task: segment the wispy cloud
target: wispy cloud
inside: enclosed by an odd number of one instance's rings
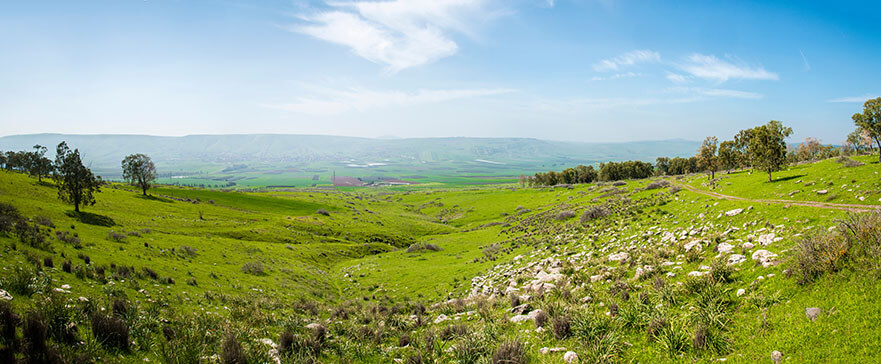
[[[881,93],[876,94],[867,94],[860,96],[844,97],[832,99],[827,100],[827,102],[832,103],[863,103],[868,100],[874,98],[881,97]]]
[[[485,89],[418,90],[414,92],[372,90],[360,88],[337,89],[319,88],[311,88],[312,95],[298,98],[294,102],[282,104],[260,105],[270,108],[314,115],[336,115],[351,111],[366,111],[398,106],[408,106],[438,103],[454,100],[490,96],[513,92],[514,90],[501,88]]]
[[[640,63],[652,63],[659,62],[661,58],[658,52],[647,50],[635,50],[613,58],[603,60],[593,65],[593,69],[598,72],[603,72],[616,71],[625,66],[631,66]]]
[[[676,93],[696,95],[712,97],[734,98],[741,99],[760,99],[764,98],[764,95],[759,93],[745,91],[726,89],[713,88],[695,87],[673,87],[666,90],[671,93]]]
[[[680,74],[669,72],[668,72],[665,77],[669,80],[675,83],[680,84],[688,82],[688,77],[685,76]]]
[[[696,53],[687,57],[686,63],[681,66],[682,70],[696,77],[719,82],[723,82],[733,79],[762,80],[779,80],[778,74],[765,70],[762,66],[752,66],[736,60],[731,62],[720,59],[712,55],[705,55]]]
[[[303,23],[290,26],[289,30],[348,47],[356,55],[373,62],[385,65],[393,72],[421,65],[454,54],[458,51],[458,44],[451,38],[451,33],[472,34],[472,24],[478,23],[477,16],[494,13],[483,9],[490,0],[395,0],[385,1],[327,2],[330,9],[307,15],[299,15]]]
[[[629,72],[625,73],[620,73],[608,76],[596,76],[591,78],[592,81],[617,80],[616,79],[628,78],[641,77],[644,75],[640,73]]]
[[[799,52],[802,58],[804,67],[803,68],[804,71],[806,72],[811,70],[811,66],[803,52],[800,49]]]

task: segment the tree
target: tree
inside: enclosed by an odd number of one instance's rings
[[[719,144],[718,153],[718,158],[720,167],[726,169],[730,173],[731,169],[736,168],[739,162],[737,149],[734,141],[724,141]]]
[[[772,182],[772,172],[780,170],[786,163],[786,153],[787,147],[785,139],[792,134],[792,129],[788,127],[784,127],[781,122],[773,120],[767,124],[752,129],[749,144],[748,153],[752,156],[753,162],[753,166],[768,173],[769,182]]]
[[[53,177],[55,179],[58,190],[58,195],[61,200],[74,205],[74,211],[79,212],[80,205],[94,205],[96,201],[94,197],[94,192],[100,192],[101,179],[93,175],[92,171],[83,165],[78,148],[71,151],[65,142],[61,142],[56,149],[55,171]]]
[[[881,97],[868,100],[864,103],[864,109],[863,113],[857,113],[852,116],[856,126],[862,129],[878,145],[879,151],[881,150]],[[879,153],[879,161],[881,161],[881,152]]]
[[[848,145],[853,149],[856,154],[860,154],[871,146],[871,139],[867,140],[870,142],[868,144],[866,143],[867,139],[865,134],[862,128],[858,127],[847,136],[846,143]]]
[[[708,136],[703,142],[700,148],[697,155],[700,167],[705,171],[710,172],[710,179],[714,179],[715,172],[718,168],[718,160],[716,155],[718,140],[715,136]]]
[[[819,140],[815,138],[807,137],[803,143],[801,143],[795,153],[798,161],[810,161],[815,160],[819,158],[822,150],[822,146]]]
[[[123,177],[133,185],[141,188],[144,196],[147,196],[147,190],[151,187],[151,183],[156,179],[157,175],[154,163],[153,162],[150,157],[144,154],[134,154],[125,157],[122,162]]]
[[[33,176],[37,176],[39,182],[42,182],[42,177],[47,177],[52,172],[53,168],[52,161],[45,157],[47,149],[46,147],[39,145],[34,145],[34,152],[28,153],[29,156],[28,161],[28,173]]]
[[[746,129],[738,132],[734,139],[734,141],[737,153],[740,168],[741,167],[748,167],[753,168],[752,157],[749,153],[749,145],[752,138],[753,133],[753,129]],[[752,170],[749,172],[752,173]]]
[[[670,159],[666,157],[660,157],[656,158],[655,170],[658,175],[667,175],[670,169]]]

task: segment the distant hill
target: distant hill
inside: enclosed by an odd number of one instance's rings
[[[598,163],[603,161],[632,159],[652,161],[659,156],[685,156],[694,154],[700,144],[695,141],[671,140],[616,143],[586,143],[551,141],[527,138],[416,138],[382,139],[313,135],[251,134],[241,135],[195,135],[176,137],[137,135],[100,135],[32,134],[0,137],[0,150],[23,150],[39,144],[49,147],[51,154],[58,142],[65,141],[73,148],[79,148],[86,162],[95,170],[110,173],[118,170],[123,156],[134,153],[145,153],[152,157],[160,169],[173,170],[200,169],[207,165],[217,167],[219,171],[238,165],[255,164],[297,166],[340,163],[342,167],[364,167],[389,164],[422,166],[433,163],[468,165],[467,173],[498,170],[502,166],[514,167],[528,171],[559,169],[569,165]]]

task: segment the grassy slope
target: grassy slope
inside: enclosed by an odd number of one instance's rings
[[[25,265],[25,254],[54,257],[58,268],[62,254],[81,265],[80,253],[90,256],[94,265],[124,264],[155,269],[161,276],[174,278],[177,283],[170,285],[141,279],[118,283],[133,297],[143,297],[136,292],[142,288],[154,296],[193,297],[208,291],[233,295],[263,295],[285,301],[300,297],[315,297],[332,302],[348,298],[371,300],[387,297],[435,301],[468,295],[472,277],[487,275],[518,256],[526,257],[517,266],[547,258],[570,257],[577,252],[593,252],[570,277],[574,295],[593,295],[596,302],[628,304],[608,293],[613,282],[584,280],[604,266],[617,266],[625,280],[633,276],[635,267],[610,263],[604,259],[610,253],[626,249],[645,263],[659,246],[657,230],[676,232],[710,225],[704,235],[710,239],[730,227],[741,228],[724,239],[736,245],[771,229],[785,239],[766,247],[784,259],[799,234],[830,227],[846,214],[838,210],[717,200],[683,190],[659,204],[613,216],[587,229],[578,228],[577,218],[536,224],[532,219],[570,209],[577,212],[616,197],[602,197],[603,189],[592,185],[552,189],[519,189],[509,185],[450,189],[418,187],[375,190],[345,189],[341,191],[298,190],[255,193],[236,193],[170,188],[155,189],[153,198],[143,198],[127,187],[104,188],[97,205],[85,211],[113,220],[114,226],[89,225],[68,214],[71,208],[56,200],[54,186],[40,185],[23,175],[0,172],[0,201],[16,205],[25,216],[48,216],[60,230],[77,232],[85,245],[81,250],[54,240],[54,253],[35,250],[18,243],[15,251],[6,249],[0,258],[3,268]],[[832,274],[804,288],[782,274],[787,264],[766,268],[743,262],[727,287],[734,304],[731,354],[691,353],[681,357],[667,357],[657,344],[647,340],[643,329],[623,329],[624,339],[632,345],[621,357],[622,361],[707,361],[723,356],[734,362],[766,361],[771,350],[781,350],[793,361],[877,360],[878,330],[880,288],[874,276],[845,272]],[[793,177],[774,184],[764,183],[761,174],[722,175],[722,184],[715,192],[751,198],[785,198],[795,181],[843,180],[861,190],[877,189],[876,164],[839,170],[832,160],[794,167],[774,175],[778,178]],[[534,358],[555,363],[559,358],[536,354],[540,346],[564,346],[582,353],[585,343],[576,339],[557,340],[548,334],[522,330],[532,324],[507,324],[506,316],[496,310],[504,335],[524,338]],[[73,295],[100,296],[106,288],[102,282],[84,281],[57,269],[50,269],[55,285],[70,284]],[[699,271],[713,259],[714,253],[706,251],[697,262],[682,261],[682,241],[668,245],[683,268],[667,270],[676,274],[669,284],[687,283],[687,271]],[[658,198],[660,190],[638,191],[649,181],[632,181],[623,187],[631,200]],[[834,313],[813,323],[804,318],[804,307],[835,308]],[[766,326],[760,318],[763,310],[746,297],[779,297],[768,309]],[[400,248],[415,242],[434,243],[444,250],[409,253]],[[262,261],[268,273],[256,276],[243,273],[240,266],[251,261]],[[110,231],[145,231],[119,244],[106,238]],[[219,303],[179,300],[181,307],[222,310]],[[512,243],[522,235],[511,227],[531,228],[539,234],[527,244]],[[692,297],[668,309],[676,315],[687,316]],[[831,202],[861,203],[844,188]],[[633,281],[635,292],[651,292],[651,281]],[[752,205],[753,209],[734,217],[720,216],[723,212]],[[506,250],[488,256],[484,249],[495,242]],[[198,252],[192,257],[180,253],[180,246],[192,246]],[[19,296],[12,302],[19,307],[30,306],[29,300]],[[603,314],[606,309],[595,305],[579,309]],[[687,180],[694,186],[703,187],[700,175]],[[733,291],[744,287],[749,294],[734,298]],[[319,207],[331,211],[330,217],[314,214]],[[7,246],[16,243],[13,237],[0,237]],[[183,284],[193,277],[199,286]],[[199,199],[200,204],[175,199]]]

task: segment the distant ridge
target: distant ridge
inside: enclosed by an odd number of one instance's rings
[[[239,163],[301,163],[355,161],[405,161],[411,163],[424,163],[442,161],[488,165],[474,160],[487,160],[537,170],[557,169],[576,164],[591,164],[605,161],[634,159],[653,162],[659,156],[691,156],[698,149],[699,142],[679,139],[669,140],[613,143],[589,143],[552,141],[528,138],[483,138],[459,137],[386,139],[317,135],[277,134],[245,134],[169,136],[129,135],[30,134],[0,137],[0,151],[29,149],[36,144],[47,146],[52,154],[55,145],[64,140],[72,147],[81,149],[85,162],[97,170],[118,171],[121,159],[127,154],[142,153],[150,155],[160,168],[177,169],[199,164],[228,165]]]

